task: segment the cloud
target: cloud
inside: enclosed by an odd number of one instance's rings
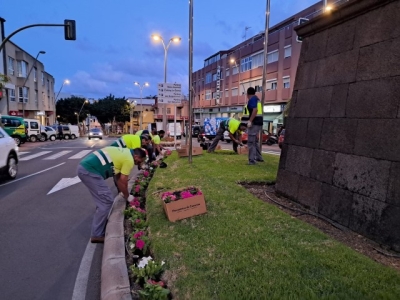
[[[231,35],[233,31],[233,30],[232,26],[228,24],[228,23],[223,20],[220,20],[215,23],[216,26],[222,28],[223,33],[226,34]]]
[[[84,71],[78,71],[71,79],[71,85],[65,90],[72,90],[77,93],[90,96],[93,95],[107,95],[110,91],[110,90],[106,82],[93,78],[88,72]]]

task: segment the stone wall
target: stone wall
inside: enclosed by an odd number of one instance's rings
[[[400,29],[400,0],[349,0],[346,4],[297,28],[298,34],[303,37],[303,42],[285,138],[276,186],[278,192],[331,219],[367,237],[400,251]]]

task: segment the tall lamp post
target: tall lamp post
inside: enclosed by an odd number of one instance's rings
[[[82,110],[85,104],[89,103],[89,101],[87,100],[85,100],[82,105],[78,113],[75,112],[75,113],[77,116],[77,124],[79,128],[79,117]],[[82,134],[83,132],[83,127],[82,129]]]
[[[164,49],[164,83],[168,82],[167,81],[167,60],[168,50],[170,46],[171,43],[173,42],[177,43],[181,41],[181,38],[179,37],[172,37],[169,41],[167,45],[165,43],[163,39],[160,35],[154,34],[151,37],[156,41],[161,41]],[[167,128],[167,118],[166,109],[166,105],[164,102],[163,119],[163,125],[165,131]],[[175,109],[176,111],[176,106]],[[176,137],[176,132],[175,135]]]
[[[135,100],[131,101],[127,100],[127,101],[130,106],[130,134],[133,134],[133,128],[132,124],[133,120],[133,110],[136,105],[137,102]]]
[[[22,86],[23,90],[29,78],[30,74],[31,73],[33,68],[36,67],[36,63],[40,54],[45,54],[46,52],[42,50],[40,51],[39,51],[34,60],[34,62],[31,67]],[[23,99],[23,117],[25,117],[25,102]]]
[[[71,82],[67,79],[65,79],[62,84],[59,91],[58,92],[56,97],[55,98],[55,103],[57,102],[58,98],[59,95],[62,89],[65,84],[69,85],[70,83]]]
[[[149,87],[149,83],[145,82],[145,83],[141,85],[140,83],[136,82],[134,82],[134,85],[138,86],[140,89],[140,106],[141,104],[140,111],[140,125],[139,129],[143,130],[142,126],[143,124],[143,108],[142,97],[142,93],[143,87]]]

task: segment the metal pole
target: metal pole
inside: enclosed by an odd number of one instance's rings
[[[168,82],[167,81],[167,55],[168,47],[167,49],[164,42],[162,39],[162,43],[164,48],[164,83]],[[167,126],[167,103],[164,103],[163,106],[163,127],[165,131],[168,131]]]
[[[64,80],[62,85],[61,85],[60,89],[57,94],[55,99],[55,103],[56,103],[59,95],[65,83],[65,80]]]
[[[6,49],[4,46],[3,53],[3,69],[4,67],[3,73],[6,77],[7,75],[7,61],[6,57],[7,57],[6,53]],[[0,36],[2,41],[4,41],[5,37],[5,29],[4,24],[6,21],[6,20],[0,17],[1,36]],[[5,91],[6,97],[7,115],[9,112],[9,104],[8,89],[6,87]],[[0,126],[2,126],[2,124],[0,121]]]
[[[194,0],[189,0],[189,134],[188,132],[189,138],[189,152],[188,156],[189,164],[193,163],[192,162],[192,117],[193,95],[193,75],[192,77],[193,69],[193,4]]]
[[[130,134],[133,134],[133,128],[132,124],[133,120],[132,121],[133,117],[133,105],[134,104],[130,103]]]
[[[327,5],[327,0],[323,0],[323,10],[325,13]]]
[[[140,120],[140,130],[143,130],[142,126],[143,124],[143,109],[142,96],[142,92],[143,86],[144,85],[140,86],[140,95],[141,105]]]
[[[267,65],[268,43],[269,26],[270,14],[270,0],[266,0],[266,17],[265,22],[264,43],[264,59],[263,64],[262,85],[262,100],[261,98],[262,109],[263,121],[264,119],[264,107],[265,99],[266,83]],[[259,136],[259,144],[260,152],[262,152],[262,141],[263,125]]]

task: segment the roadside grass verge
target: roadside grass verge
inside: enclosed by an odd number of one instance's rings
[[[168,168],[158,169],[148,189],[147,212],[153,253],[158,260],[165,260],[167,283],[176,299],[400,299],[400,274],[394,270],[379,264],[330,238],[319,230],[283,212],[275,206],[262,202],[236,183],[238,181],[273,181],[276,177],[279,157],[264,154],[265,163],[260,163],[255,166],[246,166],[247,155],[225,155],[205,154],[193,157],[193,164],[189,166],[187,158],[178,159],[175,151],[167,160]],[[208,212],[207,214],[172,223],[166,219],[158,192],[184,187],[193,185],[199,187],[205,195]]]

